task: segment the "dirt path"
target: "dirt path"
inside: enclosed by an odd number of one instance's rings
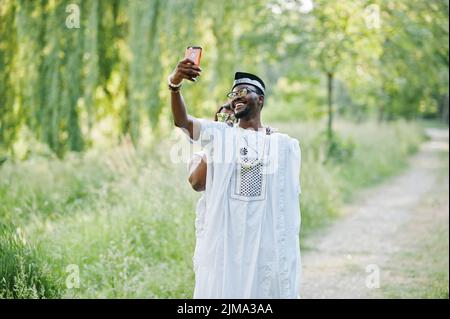
[[[345,208],[345,215],[331,226],[316,233],[305,239],[305,247],[312,248],[302,252],[303,274],[301,290],[303,298],[375,298],[386,297],[377,286],[377,282],[382,289],[383,284],[395,285],[397,280],[408,286],[408,274],[401,272],[412,271],[407,267],[401,267],[398,257],[420,238],[426,238],[440,225],[444,225],[448,236],[448,194],[441,190],[448,190],[448,177],[442,178],[443,152],[448,157],[448,130],[428,129],[427,134],[432,138],[423,144],[420,150],[410,161],[410,165],[404,173],[375,188],[365,191],[350,205]],[[430,203],[429,198],[435,198],[436,192],[440,198]],[[448,264],[448,251],[446,256],[442,256]],[[396,276],[392,276],[392,269],[396,270]],[[416,253],[412,247],[411,254]]]

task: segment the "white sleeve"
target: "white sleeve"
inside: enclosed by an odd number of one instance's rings
[[[200,164],[202,160],[205,155],[205,153],[204,151],[200,151],[193,154],[193,156],[188,164],[188,169],[189,175],[191,175],[194,169]]]
[[[299,143],[297,139],[292,138],[291,141],[289,149],[290,153],[290,166],[293,178],[293,184],[294,188],[296,191],[296,193],[301,194],[301,184],[300,180],[301,168],[301,151]]]
[[[225,123],[210,121],[212,120],[200,119],[196,119],[194,122],[194,135],[193,133],[194,138],[189,138],[191,143],[199,144],[203,148],[211,147],[215,136],[223,131],[223,129],[227,127]]]

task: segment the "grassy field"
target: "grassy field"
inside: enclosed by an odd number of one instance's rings
[[[164,139],[155,147],[143,147],[136,151],[126,143],[111,150],[92,150],[84,154],[69,154],[63,161],[50,156],[35,155],[24,161],[9,160],[0,167],[0,297],[44,298],[192,298],[194,279],[192,268],[192,257],[195,243],[194,220],[195,204],[200,195],[191,190],[187,182],[186,162],[173,163],[168,154],[175,140],[180,141],[178,131],[173,138]],[[332,157],[327,159],[323,133],[317,128],[325,126],[321,123],[290,124],[282,123],[273,126],[299,139],[302,149],[301,198],[302,220],[302,236],[329,222],[339,215],[341,204],[352,199],[352,194],[357,190],[376,183],[402,170],[409,154],[413,153],[423,139],[422,127],[415,123],[399,122],[380,125],[372,122],[360,124],[336,123],[338,137],[332,151]],[[72,264],[79,270],[79,288],[67,289],[66,282],[71,273]],[[189,146],[184,139],[182,145]]]

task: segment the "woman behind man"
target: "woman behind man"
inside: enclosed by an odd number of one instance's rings
[[[204,191],[205,188],[207,167],[206,163],[205,152],[201,151],[195,153],[189,163],[189,182],[194,190],[198,192]],[[215,121],[224,122],[228,124],[229,126],[233,126],[238,121],[235,116],[230,103],[226,103],[220,107],[215,114],[214,119]],[[266,134],[269,135],[277,132],[277,130],[268,126],[266,128]]]
[[[206,179],[206,159],[204,150],[194,154],[189,164],[189,181],[193,189],[198,192],[204,191],[205,187]],[[214,117],[215,121],[224,122],[228,124],[229,126],[233,126],[238,120],[234,117],[234,113],[229,103],[226,103],[219,108],[216,113]]]

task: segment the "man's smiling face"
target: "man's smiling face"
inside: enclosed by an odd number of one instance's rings
[[[256,89],[252,85],[246,84],[241,84],[236,86],[233,90],[233,92],[238,92],[243,89],[247,89],[247,94],[242,96],[237,96],[231,101],[231,105],[234,111],[236,118],[251,118],[255,116],[259,112],[264,98],[256,93]]]

